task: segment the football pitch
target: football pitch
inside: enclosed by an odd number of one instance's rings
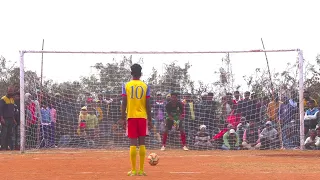
[[[163,152],[159,150],[148,150],[147,154],[154,152],[160,156],[159,164],[155,166],[150,166],[146,160],[145,170],[148,175],[147,177],[128,177],[127,173],[130,169],[129,154],[129,150],[95,150],[56,149],[52,150],[42,150],[20,154],[17,152],[0,152],[0,161],[1,165],[0,170],[1,179],[6,180],[43,180],[97,180],[140,179],[165,180],[190,179],[194,180],[217,179],[254,179],[269,180],[273,179],[277,180],[282,179],[314,179],[319,177],[320,171],[320,167],[318,162],[320,159],[320,151],[306,151],[294,150],[252,151],[198,151],[168,150]]]

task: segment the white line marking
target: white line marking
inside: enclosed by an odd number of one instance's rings
[[[172,174],[201,174],[201,172],[169,172]]]

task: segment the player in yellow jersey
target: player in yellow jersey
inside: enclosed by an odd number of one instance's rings
[[[146,152],[145,142],[145,138],[148,134],[148,126],[152,128],[151,119],[150,94],[150,89],[144,82],[140,80],[142,67],[138,64],[133,64],[131,67],[132,80],[123,85],[122,90],[123,101],[122,102],[122,119],[124,123],[124,127],[126,128],[128,137],[130,138],[130,158],[132,169],[128,172],[128,176],[133,176],[137,175],[144,176],[147,174],[144,171],[144,164]],[[136,158],[137,150],[138,139],[139,143],[140,168],[138,173],[136,167]]]

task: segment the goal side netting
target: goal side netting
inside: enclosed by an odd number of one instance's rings
[[[48,51],[20,51],[20,141],[17,134],[14,138],[15,142],[20,143],[20,152],[51,148],[62,149],[67,148],[116,149],[127,148],[130,144],[124,127],[123,129],[121,116],[122,106],[122,88],[124,84],[131,80],[131,66],[136,63],[142,66],[142,79],[150,89],[150,99],[153,129],[149,129],[146,140],[147,148],[167,150],[185,147],[191,150],[205,150],[224,149],[228,150],[245,149],[303,149],[306,131],[314,127],[305,126],[304,118],[303,79],[303,61],[302,50],[252,50],[250,51],[163,52],[82,52]],[[133,98],[145,97],[142,91],[138,89]],[[264,52],[268,52],[269,66],[268,69]],[[43,66],[40,60],[43,54]]]

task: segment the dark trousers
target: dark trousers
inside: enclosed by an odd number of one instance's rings
[[[26,139],[26,143],[28,148],[36,148],[37,144],[37,125],[35,124],[30,124],[28,128],[27,129],[26,135],[27,133]]]
[[[40,128],[41,136],[40,140],[41,144],[40,142],[40,147],[49,147],[50,145],[50,130],[51,126],[49,125],[41,125],[41,130]]]
[[[2,124],[1,135],[1,148],[2,150],[6,150],[8,149],[9,141],[7,140],[12,139],[12,132],[13,126],[14,124],[13,119],[4,119],[5,123],[6,124]]]
[[[55,145],[55,125],[57,125],[53,122],[51,122],[50,128],[51,126],[50,131],[50,143],[51,145]]]
[[[10,140],[9,138],[8,141],[9,145],[11,150],[16,149],[20,148],[19,147],[20,141],[20,125],[18,124],[16,125],[14,125],[13,128],[13,133],[12,133],[14,138],[14,142],[11,136]]]

